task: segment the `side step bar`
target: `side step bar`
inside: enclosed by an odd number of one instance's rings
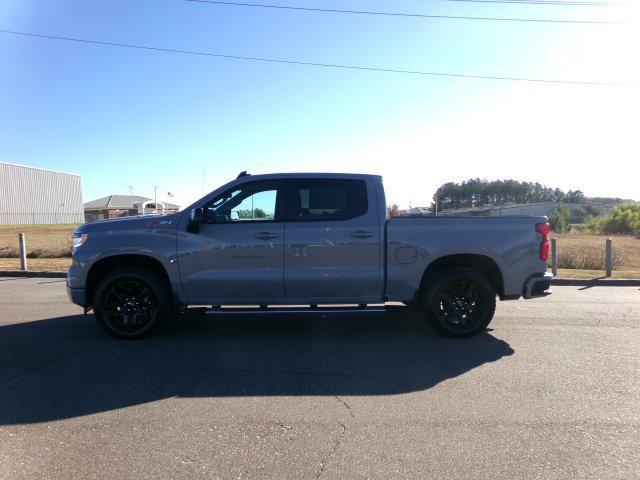
[[[291,314],[321,314],[386,313],[407,311],[407,307],[403,305],[395,305],[376,304],[372,305],[345,306],[339,305],[310,305],[288,306],[269,305],[255,306],[191,306],[186,308],[184,314],[207,315],[251,315],[278,314],[282,315]]]

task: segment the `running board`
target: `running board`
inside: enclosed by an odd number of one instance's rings
[[[399,312],[407,310],[406,306],[388,305],[378,305],[346,306],[319,305],[299,306],[226,306],[200,306],[188,307],[184,310],[185,314],[216,315],[240,315],[289,314],[323,314],[384,313]]]

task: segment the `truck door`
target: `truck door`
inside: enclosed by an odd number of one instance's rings
[[[349,301],[354,302],[379,301],[382,295],[383,283],[381,256],[381,231],[379,227],[378,208],[374,188],[367,188],[366,180],[349,178],[303,178],[290,178],[288,186],[284,250],[285,273],[284,278],[286,295],[289,299],[313,303]]]
[[[284,271],[283,258],[284,212],[286,180],[255,180],[236,185],[202,206],[204,219],[193,231],[183,231],[178,237],[178,258],[182,284],[189,302],[209,304],[258,301],[284,297],[283,275]]]

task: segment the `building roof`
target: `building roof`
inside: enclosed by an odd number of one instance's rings
[[[111,195],[84,203],[84,210],[101,209],[128,209],[136,207],[145,202],[154,200],[147,197],[133,195]],[[163,202],[159,199],[157,204],[164,204],[166,209],[179,209],[179,206],[174,204]]]
[[[430,211],[429,207],[412,207],[407,210],[406,211],[407,214],[414,215],[429,215]]]
[[[6,162],[0,162],[0,164],[8,165],[8,166],[28,169],[37,170],[54,173],[75,176],[80,177],[80,175],[78,174],[50,169],[25,165]]]

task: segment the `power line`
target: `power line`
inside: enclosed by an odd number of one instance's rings
[[[87,44],[128,48],[149,51],[200,56],[249,61],[281,64],[298,65],[328,68],[402,74],[426,76],[513,81],[538,83],[604,86],[633,86],[633,84],[613,82],[549,79],[505,76],[481,75],[409,70],[340,64],[273,58],[244,56],[202,51],[165,48],[134,44],[110,42],[61,36],[47,35],[29,32],[23,32],[0,29],[0,33],[43,39],[57,40]]]
[[[474,20],[493,21],[559,23],[588,24],[616,24],[624,22],[613,21],[581,20],[546,19],[532,18],[510,18],[500,17],[466,16],[443,15],[374,11],[350,10],[278,5],[271,4],[208,0],[186,0],[187,2],[210,4],[233,7],[243,7],[303,11],[309,13],[329,13],[350,14],[378,16],[407,17],[425,19],[458,20]]]

